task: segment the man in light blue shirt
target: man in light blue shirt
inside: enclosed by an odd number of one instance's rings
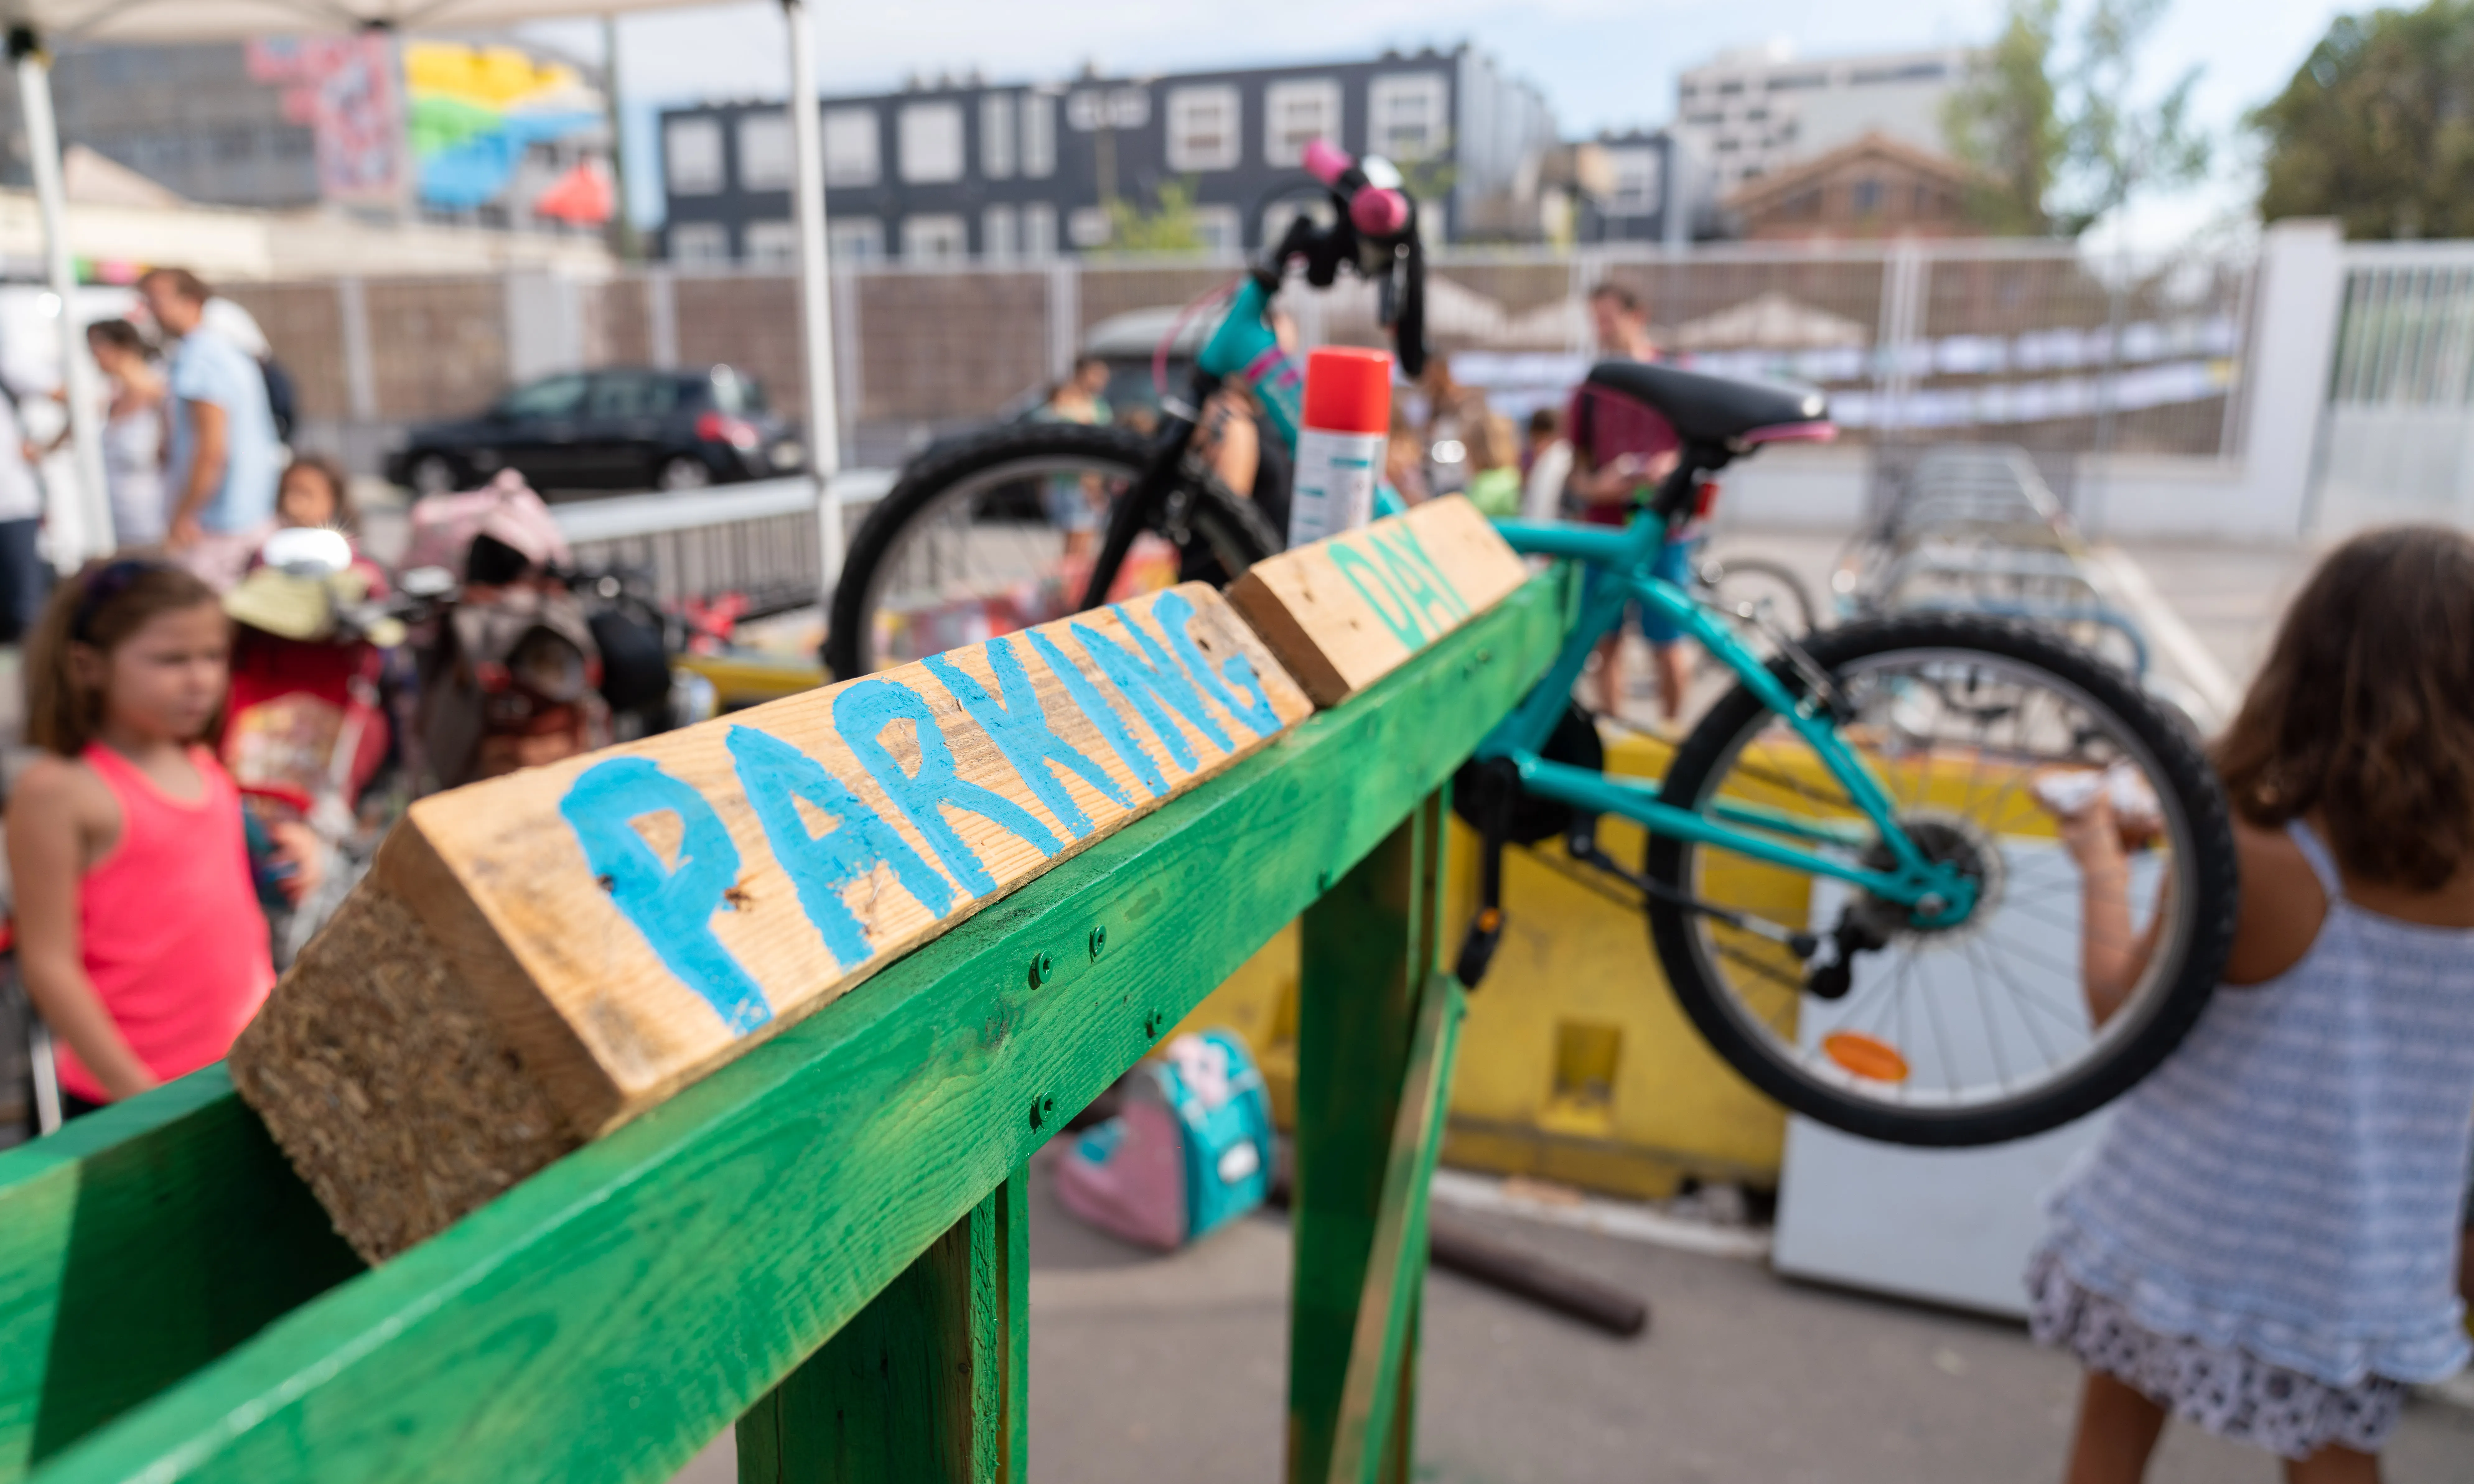
[[[137,287],[158,323],[180,342],[169,362],[169,442],[166,458],[166,487],[173,503],[166,544],[175,552],[186,551],[209,536],[231,537],[252,533],[272,517],[279,470],[279,447],[261,369],[244,351],[201,323],[211,291],[187,270],[165,268],[149,272]]]

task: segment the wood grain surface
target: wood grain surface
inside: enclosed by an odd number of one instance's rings
[[[359,1251],[374,1261],[399,1251],[572,1147],[638,1114],[1002,896],[1255,751],[1312,711],[1308,700],[1215,590],[1194,583],[650,739],[452,791],[416,803],[336,923],[334,943],[305,955],[231,1054],[232,1077]]]
[[[1230,586],[1226,597],[1319,706],[1332,706],[1366,687],[1520,586],[1529,576],[1526,565],[1466,498],[1451,496],[1422,503],[1404,514],[1283,553],[1256,564]]]

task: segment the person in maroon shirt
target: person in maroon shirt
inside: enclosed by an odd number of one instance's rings
[[[1574,461],[1565,490],[1580,505],[1582,521],[1622,527],[1631,517],[1637,503],[1675,468],[1681,443],[1668,421],[1645,404],[1606,388],[1586,383],[1576,390],[1566,420]],[[1635,291],[1608,280],[1594,287],[1589,300],[1601,357],[1645,361],[1657,358],[1646,304]],[[1658,614],[1636,607],[1641,634],[1653,649],[1661,716],[1670,723],[1678,717],[1687,680],[1681,632]],[[1599,643],[1597,672],[1601,711],[1614,715],[1622,699],[1620,624]],[[1684,586],[1688,577],[1691,539],[1678,532],[1662,547],[1655,568],[1657,575]],[[1604,574],[1592,571],[1592,581],[1604,580]]]

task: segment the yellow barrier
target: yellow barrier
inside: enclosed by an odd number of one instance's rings
[[[1710,1052],[1668,991],[1640,912],[1551,867],[1564,862],[1560,844],[1506,856],[1507,933],[1483,990],[1471,996],[1452,1092],[1444,1159],[1455,1165],[1544,1178],[1628,1197],[1662,1199],[1687,1175],[1775,1185],[1783,1139],[1784,1114]],[[1298,942],[1293,926],[1269,944],[1188,1017],[1187,1028],[1229,1025],[1257,1048],[1280,1120],[1286,1127],[1295,1074]],[[1451,853],[1452,944],[1473,907],[1477,839],[1457,824]],[[1609,773],[1653,778],[1662,774],[1671,749],[1652,739],[1628,735],[1608,748]],[[1609,819],[1600,842],[1616,858],[1637,864],[1644,845],[1638,826]],[[1795,890],[1802,879],[1779,874]]]

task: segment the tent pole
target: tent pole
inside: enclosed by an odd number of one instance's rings
[[[76,309],[77,284],[67,234],[64,177],[49,74],[49,60],[30,27],[12,28],[7,41],[22,104],[33,180],[42,225],[49,287],[58,300],[65,402],[78,489],[62,491],[56,481],[46,482],[47,514],[54,563],[64,573],[75,569],[86,556],[110,552],[115,544],[102,460],[98,371],[89,355]],[[74,546],[65,539],[69,531],[83,533],[83,544]]]
[[[789,112],[800,273],[801,334],[807,388],[807,436],[819,501],[820,557],[820,600],[826,599],[839,575],[843,553],[842,516],[830,490],[840,462],[827,253],[825,182],[818,91],[806,0],[781,0],[788,30],[790,65]]]

